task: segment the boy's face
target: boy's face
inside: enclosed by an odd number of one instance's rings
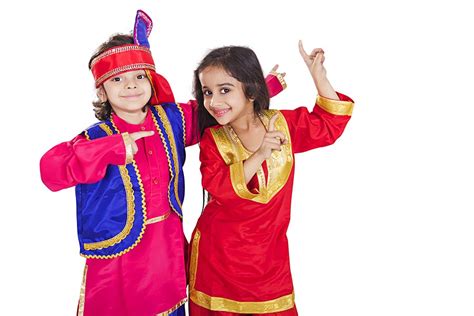
[[[98,91],[98,96],[101,102],[108,101],[112,108],[117,115],[121,113],[132,114],[140,112],[150,99],[152,94],[152,88],[144,70],[136,70],[122,73],[105,81]]]
[[[204,106],[209,113],[213,116],[220,125],[231,124],[243,119],[249,115],[253,115],[253,102],[246,97],[244,92],[242,83],[230,75],[224,69],[212,66],[205,69],[198,75],[201,83],[204,100]]]

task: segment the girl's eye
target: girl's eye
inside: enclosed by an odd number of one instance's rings
[[[111,81],[116,82],[120,82],[121,80],[121,78],[119,77],[115,77],[111,79]]]
[[[229,88],[222,88],[220,91],[221,94],[225,94],[231,91],[230,90]]]
[[[203,92],[204,96],[208,96],[212,95],[212,92],[208,90],[204,90]]]
[[[143,74],[141,74],[137,76],[137,79],[144,79],[147,77]]]

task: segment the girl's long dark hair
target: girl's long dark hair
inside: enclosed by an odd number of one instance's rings
[[[91,64],[94,58],[95,58],[107,50],[114,47],[123,45],[128,44],[133,44],[134,42],[133,36],[124,34],[117,34],[110,37],[106,42],[102,43],[90,59],[88,65],[91,70]],[[110,116],[112,112],[112,107],[108,101],[104,102],[100,102],[100,100],[92,102],[96,118],[102,121],[107,120]]]
[[[194,85],[193,92],[198,104],[198,126],[201,136],[206,128],[218,124],[216,120],[208,113],[204,106],[204,98],[201,83],[199,79],[199,74],[205,69],[209,67],[219,67],[226,71],[231,76],[242,83],[245,96],[249,99],[254,99],[254,113],[258,114],[269,107],[269,95],[261,66],[255,53],[250,49],[246,47],[236,46],[228,46],[219,48],[213,50],[206,55],[194,72]]]

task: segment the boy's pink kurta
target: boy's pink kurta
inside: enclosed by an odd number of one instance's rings
[[[174,309],[186,301],[186,279],[185,262],[186,242],[180,220],[177,214],[170,210],[168,195],[169,169],[165,151],[159,134],[155,129],[150,110],[143,123],[136,125],[127,123],[116,115],[111,116],[113,121],[120,132],[155,131],[153,136],[142,138],[137,141],[138,151],[134,157],[141,175],[146,196],[147,214],[148,220],[155,218],[164,219],[154,223],[147,224],[143,238],[137,246],[128,253],[113,259],[87,259],[84,278],[85,289],[78,307],[87,316],[106,315],[123,316],[142,316],[157,315]],[[41,161],[41,173],[43,181],[51,190],[55,191],[73,186],[79,183],[93,183],[103,178],[107,164],[123,164],[125,160],[125,150],[122,137],[112,136],[90,141],[80,135],[71,141],[57,145],[45,154]],[[195,127],[195,102],[181,104],[184,113],[186,124],[186,146],[197,143],[198,137]]]

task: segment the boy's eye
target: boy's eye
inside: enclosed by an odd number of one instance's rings
[[[137,76],[137,79],[144,79],[147,77],[143,74],[141,74]]]
[[[111,79],[111,81],[116,82],[120,82],[121,80],[121,78],[119,77],[115,77]]]
[[[208,96],[212,95],[212,92],[208,90],[204,90],[203,92],[204,96]]]

